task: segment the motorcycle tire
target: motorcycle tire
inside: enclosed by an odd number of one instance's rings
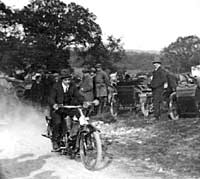
[[[86,134],[82,134],[80,140],[80,154],[81,160],[84,165],[86,169],[90,170],[94,170],[97,169],[100,164],[102,160],[102,143],[100,137],[100,135],[98,131],[94,131],[94,132]]]

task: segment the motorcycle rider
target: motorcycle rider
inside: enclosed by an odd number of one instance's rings
[[[78,113],[77,109],[75,109],[59,108],[59,105],[80,105],[82,104],[84,100],[83,96],[79,93],[79,91],[76,86],[72,81],[72,75],[67,72],[63,70],[62,69],[62,73],[60,77],[60,81],[54,84],[50,93],[49,102],[50,108],[50,112],[52,120],[51,122],[52,124],[52,139],[53,151],[57,151],[59,149],[61,140],[66,130],[69,134],[70,133],[71,127],[71,123],[72,117],[77,115]]]

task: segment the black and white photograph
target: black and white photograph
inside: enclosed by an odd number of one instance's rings
[[[0,0],[0,179],[200,179],[200,22],[200,0],[49,0]]]

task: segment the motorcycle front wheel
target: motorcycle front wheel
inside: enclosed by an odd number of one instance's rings
[[[86,168],[89,170],[94,170],[98,167],[102,160],[102,145],[99,132],[98,131],[94,131],[94,132],[86,134],[82,134],[80,140],[80,154],[81,160],[85,167]]]

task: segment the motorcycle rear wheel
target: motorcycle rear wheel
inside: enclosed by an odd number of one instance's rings
[[[102,145],[99,132],[95,131],[94,132],[87,134],[86,135],[82,134],[80,140],[80,154],[81,160],[85,167],[86,168],[89,170],[94,170],[98,167],[102,160]]]

